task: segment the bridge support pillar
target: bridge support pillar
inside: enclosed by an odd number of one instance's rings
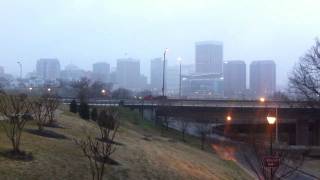
[[[155,119],[155,111],[152,107],[151,109],[149,108],[145,108],[143,111],[143,113],[144,119],[154,121]]]
[[[296,122],[296,145],[309,145],[309,124],[308,120],[304,119],[298,119]]]

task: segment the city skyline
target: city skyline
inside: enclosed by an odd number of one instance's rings
[[[314,39],[319,35],[320,24],[317,20],[317,8],[320,2],[316,1],[270,1],[254,2],[250,1],[236,2],[228,0],[222,2],[203,0],[198,1],[192,0],[187,2],[180,0],[171,1],[167,0],[151,2],[140,0],[135,2],[129,1],[84,1],[86,0],[68,2],[60,0],[56,1],[43,1],[39,2],[34,0],[23,2],[15,0],[0,3],[0,23],[4,28],[0,32],[0,38],[9,43],[0,46],[2,50],[0,61],[6,62],[5,66],[6,72],[18,75],[20,71],[15,62],[20,61],[24,64],[24,74],[31,71],[36,60],[43,57],[60,58],[62,67],[71,63],[76,64],[83,69],[88,69],[94,61],[106,61],[114,67],[116,59],[128,56],[141,60],[141,70],[143,74],[149,75],[149,59],[161,56],[164,49],[169,48],[168,56],[169,64],[175,64],[176,58],[180,56],[184,59],[183,63],[189,64],[194,61],[194,42],[213,39],[224,43],[224,60],[235,59],[242,59],[248,64],[252,61],[258,59],[273,59],[281,70],[278,74],[277,80],[285,85],[287,81],[287,74],[291,71],[292,67],[313,43]]]

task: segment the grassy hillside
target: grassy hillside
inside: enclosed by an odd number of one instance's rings
[[[194,138],[188,137],[189,144],[178,141],[178,134],[173,131],[167,132],[165,136],[161,136],[158,130],[153,127],[151,123],[143,122],[133,113],[123,109],[122,114],[122,125],[116,140],[124,145],[117,147],[116,153],[112,155],[113,159],[121,164],[118,166],[108,167],[107,172],[106,179],[213,179],[250,179],[250,177],[231,161],[222,160],[208,149],[208,151],[201,151],[198,147],[198,141]],[[62,128],[48,128],[48,129],[66,137],[66,139],[58,139],[43,137],[26,132],[23,133],[21,149],[33,154],[34,159],[30,161],[17,161],[9,159],[1,155],[1,153],[11,148],[10,143],[6,138],[4,132],[0,130],[0,179],[20,179],[29,180],[43,179],[47,180],[54,179],[90,179],[89,169],[87,159],[83,157],[80,149],[73,143],[72,139],[78,137],[82,137],[83,126],[93,126],[93,124],[79,118],[75,115],[70,113],[62,113],[59,118]],[[29,122],[26,129],[35,129],[37,128],[33,122]]]

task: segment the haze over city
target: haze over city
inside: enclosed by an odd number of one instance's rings
[[[277,84],[281,86],[286,85],[288,72],[290,72],[294,63],[298,60],[313,43],[315,38],[319,36],[320,24],[318,20],[318,9],[320,2],[315,0],[299,1],[286,0],[282,1],[273,0],[265,1],[233,1],[191,0],[187,1],[179,0],[146,1],[114,0],[103,1],[99,0],[91,0],[67,1],[63,0],[49,1],[30,0],[26,1],[10,0],[12,1],[0,1],[0,21],[1,27],[0,32],[1,46],[0,61],[7,73],[19,74],[19,68],[16,62],[22,61],[24,74],[35,69],[36,61],[41,58],[58,58],[63,68],[68,64],[72,63],[84,69],[90,69],[93,62],[105,61],[115,67],[116,59],[127,56],[140,59],[142,73],[149,77],[150,59],[162,56],[163,50],[169,47],[168,58],[169,64],[173,65],[177,64],[176,59],[180,55],[183,59],[183,63],[192,64],[195,60],[195,42],[206,40],[222,41],[224,48],[223,60],[244,60],[248,64],[254,60],[274,60],[277,65]]]

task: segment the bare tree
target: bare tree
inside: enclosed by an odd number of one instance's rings
[[[299,61],[295,66],[290,77],[289,78],[289,88],[294,94],[298,95],[311,102],[318,103],[319,103],[320,99],[320,43],[319,39],[316,39],[315,45],[313,45],[307,53],[302,57],[301,57]]]
[[[41,98],[43,98],[45,110],[47,114],[48,118],[47,125],[54,125],[54,122],[55,124],[57,120],[55,116],[56,111],[58,108],[60,104],[60,101],[56,96],[52,95],[46,95]]]
[[[46,102],[47,98],[41,97],[33,100],[32,105],[32,109],[33,119],[36,121],[38,128],[39,131],[43,131],[44,127],[48,122],[48,108],[46,108]]]
[[[195,126],[197,134],[200,136],[201,142],[201,149],[204,150],[204,145],[207,139],[207,136],[211,133],[212,129],[211,124],[212,123],[210,119],[204,118],[200,119],[197,119],[196,122]]]
[[[97,123],[99,127],[100,131],[101,139],[105,141],[110,141],[110,139],[109,138],[111,133],[119,127],[118,113],[118,109],[117,109],[113,107],[108,107],[110,108],[106,108],[100,112],[97,121]]]
[[[113,142],[118,130],[119,124],[115,125],[117,126],[114,126],[113,130],[109,131],[106,133],[104,138],[108,139],[110,141],[105,141],[103,142],[92,136],[92,134],[96,134],[93,132],[89,132],[85,131],[85,137],[81,139],[74,139],[75,143],[80,147],[85,157],[87,157],[89,161],[91,176],[92,176],[92,180],[102,180],[105,172],[105,167],[107,164],[111,164],[115,162],[109,157],[115,152],[116,148]]]
[[[30,118],[31,120],[30,114],[31,108],[31,104],[29,100],[26,95],[22,94],[18,95],[0,95],[0,111],[2,120],[0,121],[2,126],[5,131],[7,136],[10,140],[13,148],[13,154],[17,154],[16,155],[21,153],[20,149],[20,145],[22,132],[26,123]]]
[[[77,91],[77,95],[80,100],[80,102],[87,102],[88,97],[90,90],[90,85],[91,81],[87,78],[83,78],[79,81],[76,81],[72,83],[71,87]]]
[[[302,149],[295,149],[289,146],[285,145],[277,145],[270,149],[270,144],[261,138],[260,139],[255,135],[251,135],[243,144],[239,144],[238,151],[243,159],[244,164],[256,175],[257,179],[261,180],[265,180],[270,179],[270,180],[287,178],[294,175],[301,167],[304,161],[310,150],[308,148]],[[266,167],[264,159],[269,156],[273,156],[279,159],[279,166],[271,167]]]
[[[185,143],[186,139],[185,141],[185,135],[187,132],[188,128],[190,124],[190,120],[186,118],[177,118],[177,124],[182,134],[182,139]]]

